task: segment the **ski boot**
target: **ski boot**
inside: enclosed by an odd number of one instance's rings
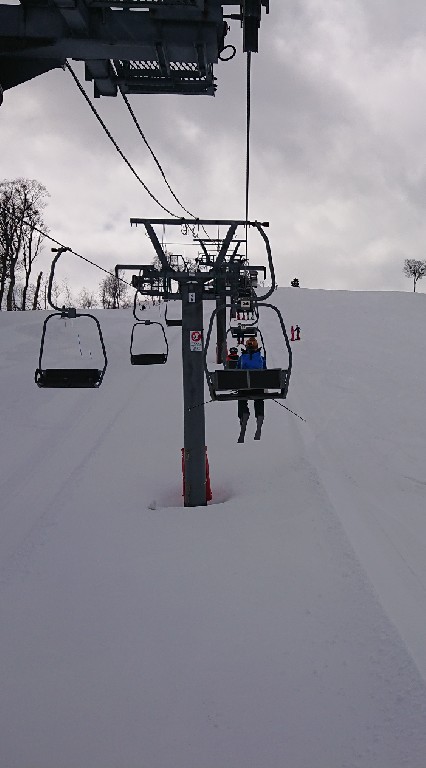
[[[240,418],[240,432],[237,443],[244,443],[245,436],[247,425],[247,423],[249,419],[250,414],[248,413],[244,413]]]
[[[257,425],[256,431],[254,436],[254,440],[260,440],[261,436],[261,432],[264,419],[264,416],[258,416],[256,417]]]

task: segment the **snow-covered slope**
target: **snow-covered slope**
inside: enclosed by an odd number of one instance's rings
[[[424,397],[426,373],[425,296],[396,293],[359,293],[280,289],[273,295],[288,324],[300,324],[303,340],[293,345],[294,365],[287,406],[305,418],[306,424],[274,402],[267,402],[262,441],[254,443],[252,418],[244,445],[237,445],[236,403],[214,403],[206,406],[207,441],[214,501],[207,508],[183,509],[181,496],[182,396],[179,328],[168,328],[170,354],[167,366],[135,368],[129,364],[130,311],[98,311],[110,359],[104,382],[98,391],[39,390],[33,382],[44,313],[0,313],[0,542],[1,564],[0,603],[0,765],[5,768],[397,768],[426,768],[426,430]],[[280,362],[280,338],[266,316],[262,327],[270,366]]]

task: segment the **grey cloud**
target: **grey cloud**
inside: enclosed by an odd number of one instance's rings
[[[422,165],[426,140],[423,136],[422,38],[426,33],[426,6],[418,0],[411,0],[409,9],[398,0],[348,0],[344,3],[315,0],[271,0],[271,13],[262,22],[259,53],[253,56],[251,171],[251,212],[254,218],[269,219],[279,283],[287,284],[298,272],[303,284],[312,287],[364,288],[409,290],[402,274],[402,261],[408,256],[422,258],[426,232],[422,214],[426,185]],[[52,235],[106,267],[129,256],[149,260],[153,257],[141,232],[130,231],[129,217],[163,215],[120,160],[67,73],[58,70],[7,93],[0,114],[0,131],[9,149],[2,162],[3,177],[29,176],[45,183],[52,195],[47,214]],[[131,97],[131,104],[174,190],[187,208],[202,216],[243,216],[244,204],[245,138],[245,58],[241,52],[241,29],[233,23],[231,39],[239,48],[237,58],[217,66],[218,89],[216,97]],[[176,207],[120,98],[93,102],[125,153],[158,198],[174,211]],[[80,264],[67,263],[72,279],[97,283],[103,277]],[[77,74],[83,79],[83,65],[75,64]]]

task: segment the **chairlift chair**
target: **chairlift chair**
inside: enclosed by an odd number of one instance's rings
[[[257,325],[247,325],[247,321],[239,321],[240,325],[238,326],[232,325],[229,330],[230,333],[233,338],[244,338],[252,336],[257,337],[258,333],[258,329]]]
[[[35,372],[35,382],[39,388],[97,388],[101,385],[107,366],[107,357],[101,329],[99,322],[93,315],[85,313],[78,313],[75,308],[64,309],[60,312],[56,312],[49,315],[44,321],[41,341],[38,367]],[[47,326],[55,316],[64,319],[77,319],[85,317],[88,318],[95,323],[97,330],[102,351],[103,359],[104,363],[102,368],[73,368],[69,367],[65,368],[53,367],[48,368],[43,365],[44,349]]]
[[[47,316],[43,324],[38,367],[35,372],[35,382],[39,388],[97,388],[101,385],[108,363],[105,346],[100,324],[97,318],[91,314],[79,312],[74,308],[57,307],[52,300],[52,289],[56,264],[62,254],[71,249],[61,245],[58,249],[52,248],[56,253],[51,265],[47,294],[48,303],[56,311]],[[92,328],[94,323],[102,352],[103,362],[103,367],[64,367],[46,367],[43,363],[45,351],[45,341],[48,324],[52,322],[54,317],[81,321],[81,318],[89,318]]]
[[[136,290],[134,298],[133,311],[133,315],[136,321],[132,328],[130,347],[130,357],[132,365],[149,365],[166,364],[168,357],[168,344],[166,335],[163,326],[160,322],[147,319],[141,319],[137,314],[137,298],[140,291]],[[150,326],[153,325],[157,325],[160,327],[164,340],[164,351],[159,353],[135,353],[134,348],[135,329],[141,326]]]
[[[211,317],[206,337],[204,353],[204,368],[211,398],[216,401],[271,399],[285,399],[287,395],[291,373],[292,363],[292,352],[285,326],[281,313],[273,304],[260,303],[256,306],[268,308],[275,312],[278,317],[287,352],[288,364],[287,368],[258,369],[254,370],[226,369],[209,370],[207,363],[207,356],[214,319],[220,308],[216,308]]]
[[[166,306],[164,318],[165,320],[166,326],[170,327],[174,326],[181,327],[182,325],[182,319],[180,318],[170,318],[168,315],[168,303],[166,303]]]
[[[156,321],[148,320],[140,321],[139,319],[133,326],[131,334],[130,352],[131,364],[134,365],[147,365],[166,364],[168,357],[168,342],[162,324]],[[164,339],[164,345],[165,351],[160,353],[134,353],[134,339],[135,329],[141,326],[148,326],[150,325],[158,325],[161,329]]]
[[[229,330],[233,338],[242,339],[252,336],[257,337],[258,331],[259,314],[256,301],[251,300],[248,310],[239,303],[231,302],[231,315],[230,328]],[[246,312],[251,314],[251,319],[239,319],[238,316],[242,312]]]

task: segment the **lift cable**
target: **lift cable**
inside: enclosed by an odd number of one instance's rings
[[[139,133],[150,153],[159,170],[164,181],[172,196],[178,204],[187,214],[193,218],[197,218],[192,212],[185,208],[185,207],[178,198],[171,187],[167,179],[163,169],[160,163],[141,128],[127,97],[125,93],[120,88],[120,93],[127,108]]]
[[[81,84],[68,62],[64,63],[73,78],[77,86],[87,102],[92,111],[108,137],[120,155],[131,171],[152,199],[167,213],[174,218],[180,218],[174,214],[157,199],[140,177],[122,151],[100,116]]]
[[[70,65],[67,61],[65,65],[72,76],[77,86],[84,97],[90,108],[112,143],[131,171],[149,195],[166,213],[175,218],[181,218],[172,212],[159,201],[143,181],[137,173],[118,145],[111,133],[105,124],[88,96]],[[129,102],[124,93],[120,90],[122,96],[140,134],[155,161],[166,184],[169,190],[176,201],[184,211],[194,218],[198,218],[184,207],[173,191],[167,180],[163,170],[160,164],[142,131],[136,118]],[[211,239],[203,226],[202,228],[209,239]],[[189,228],[195,239],[194,231],[190,226]]]
[[[249,192],[250,170],[250,133],[251,111],[251,54],[250,50],[247,54],[247,91],[246,98],[247,98],[246,105],[246,168],[245,191],[245,220],[247,225],[249,214]]]
[[[183,205],[173,190],[167,179],[163,169],[160,163],[148,141],[125,93],[120,88],[120,92],[124,102],[140,135],[151,155],[154,161],[157,166],[164,181],[173,198],[182,209],[186,213],[193,218],[199,218]],[[211,239],[203,225],[202,229],[209,240]],[[191,231],[195,239],[194,231],[190,228]]]
[[[273,402],[274,402],[278,405],[284,408],[292,414],[294,415],[301,420],[306,423],[306,419],[305,419],[294,411],[289,408],[283,404],[274,399],[273,398]]]
[[[120,277],[116,278],[115,273],[108,270],[102,267],[98,264],[92,261],[73,250],[65,246],[50,235],[35,226],[29,222],[24,222],[30,224],[32,229],[62,248],[67,248],[68,251],[82,260],[95,267],[107,274],[132,287],[132,284]]]
[[[248,230],[249,208],[249,193],[250,171],[250,133],[251,111],[251,52],[247,51],[247,70],[246,93],[246,162],[245,185],[245,218],[246,224],[245,228],[246,240],[246,258],[248,254]]]

